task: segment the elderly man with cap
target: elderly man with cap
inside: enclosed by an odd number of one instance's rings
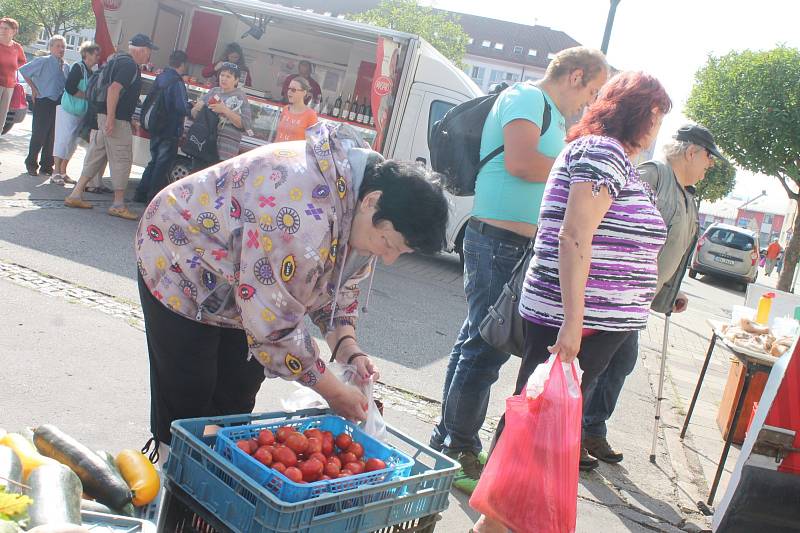
[[[668,229],[667,239],[658,257],[658,278],[655,297],[651,305],[652,310],[662,313],[685,311],[689,298],[679,289],[685,270],[698,236],[699,220],[694,187],[718,159],[728,163],[719,151],[709,130],[699,125],[687,125],[680,128],[663,150],[665,161],[646,161],[638,167],[641,179],[649,183],[656,196],[656,203]],[[608,463],[619,463],[624,455],[608,444],[606,422],[611,417],[626,378],[634,369],[638,355],[638,335],[631,335],[615,354],[606,369],[585,393],[580,470],[592,470],[598,466],[598,459]]]
[[[82,199],[84,189],[93,176],[102,171],[108,161],[114,193],[114,200],[108,211],[109,215],[136,221],[138,215],[130,211],[125,204],[124,197],[132,166],[132,134],[131,121],[139,99],[142,83],[140,73],[140,66],[149,62],[151,51],[158,49],[147,35],[137,34],[130,38],[128,52],[119,52],[110,59],[101,78],[109,81],[101,84],[98,88],[102,93],[97,101],[89,104],[96,106],[98,129],[93,131],[80,179],[70,195],[64,200],[65,206],[84,209],[93,208],[92,204]]]

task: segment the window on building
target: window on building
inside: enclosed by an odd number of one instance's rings
[[[548,61],[554,59],[556,56],[556,54],[551,52],[547,54]]]
[[[47,32],[44,28],[42,28],[37,39],[37,43],[39,44],[46,45],[48,41],[49,37],[49,36]]]
[[[537,81],[542,78],[534,75],[525,75],[523,79],[525,81]]]
[[[529,49],[528,52],[528,56],[536,56],[537,54],[537,50],[535,49]]]
[[[487,40],[483,40],[481,46],[487,48],[491,47],[491,42]]]
[[[771,214],[765,214],[764,216],[763,223],[765,224],[769,224],[771,225],[773,221],[773,215]]]
[[[84,40],[82,36],[75,34],[67,34],[65,38],[66,40],[66,50],[72,50],[76,51],[79,49],[80,45]]]
[[[485,67],[473,66],[471,72],[470,77],[480,85],[483,81],[485,74]]]
[[[492,70],[490,74],[490,83],[497,83],[503,80],[505,76],[505,72],[504,71],[496,70]]]
[[[523,47],[519,46],[514,46],[513,51],[514,54],[521,55],[523,52]]]
[[[519,80],[519,75],[514,73],[509,72],[505,72],[505,80],[515,82]]]
[[[745,217],[740,217],[737,222],[737,226],[740,227],[747,227],[748,223],[748,219]]]
[[[503,50],[504,48],[504,44],[502,43],[497,42],[496,44],[495,42],[494,48],[497,50]]]

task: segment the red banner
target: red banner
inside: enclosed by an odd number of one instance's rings
[[[371,108],[377,134],[372,146],[373,151],[382,151],[385,134],[385,128],[389,122],[391,110],[394,103],[395,83],[400,50],[399,44],[389,39],[382,37],[378,39],[376,57],[376,63],[371,90]]]
[[[105,16],[104,0],[92,0],[92,7],[96,20],[96,24],[94,41],[101,47],[101,57],[100,64],[104,64],[109,56],[116,52],[115,48],[111,39],[110,34]],[[120,6],[116,4],[117,9]]]

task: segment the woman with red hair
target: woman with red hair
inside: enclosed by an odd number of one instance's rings
[[[14,18],[4,17],[0,19],[0,123],[5,121],[17,81],[17,69],[26,63],[26,57],[21,45],[13,40],[19,29],[19,24]]]
[[[615,76],[601,90],[597,99],[567,135],[568,143],[553,165],[545,188],[534,249],[520,298],[519,312],[526,319],[524,351],[514,394],[521,394],[535,368],[552,354],[559,354],[561,361],[570,362],[577,357],[583,370],[582,389],[586,389],[606,367],[611,357],[628,336],[645,327],[657,280],[657,255],[666,238],[666,227],[655,205],[654,192],[639,177],[632,159],[654,142],[664,116],[671,108],[671,101],[661,84],[652,76],[639,72],[624,72]],[[483,515],[474,528],[475,533],[506,532],[506,526]],[[505,425],[502,418],[494,438],[496,443]]]

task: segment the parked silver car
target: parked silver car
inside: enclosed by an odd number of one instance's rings
[[[756,281],[758,273],[759,247],[758,235],[754,232],[746,229],[724,224],[712,224],[698,241],[689,271],[689,276],[694,279],[698,274],[705,274],[732,279],[742,282],[745,286]]]

